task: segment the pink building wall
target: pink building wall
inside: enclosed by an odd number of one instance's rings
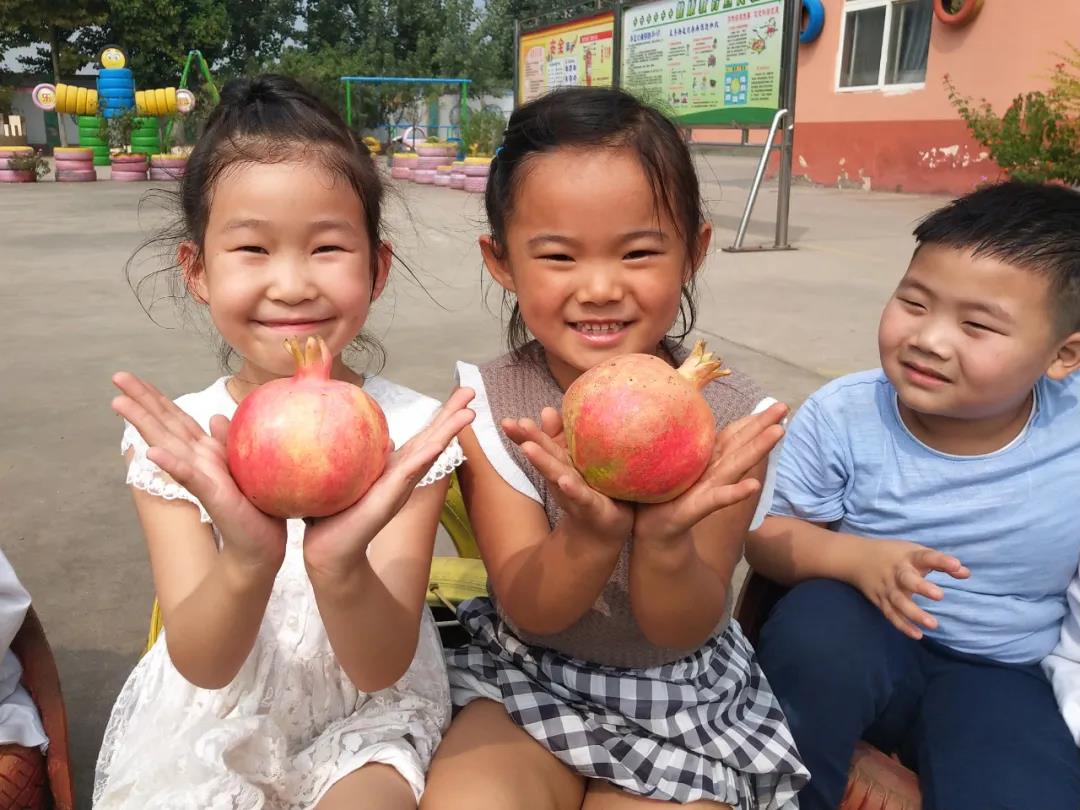
[[[943,81],[947,74],[963,96],[989,100],[1000,113],[1018,93],[1046,88],[1050,72],[1069,42],[1080,46],[1080,0],[986,0],[978,16],[965,27],[950,26],[933,19],[925,83],[920,89],[837,91],[844,0],[823,0],[826,11],[824,30],[815,42],[800,46],[796,111],[795,174],[817,183],[899,191],[963,193],[986,179],[998,178],[1000,170],[973,139],[948,100]],[[694,140],[715,140],[702,133]]]

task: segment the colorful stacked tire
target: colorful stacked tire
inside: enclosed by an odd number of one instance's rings
[[[420,155],[416,160],[416,164],[415,168],[423,170],[434,170],[446,163],[446,155],[428,156]]]
[[[120,182],[135,182],[147,180],[148,162],[147,156],[140,154],[118,154],[111,157],[111,179]]]
[[[179,180],[184,176],[186,169],[186,158],[182,157],[164,154],[151,155],[149,175],[151,180]]]
[[[97,180],[97,175],[94,166],[95,155],[92,149],[84,146],[78,147],[55,147],[54,152],[55,163],[54,168],[56,182],[93,182]]]
[[[173,87],[142,90],[134,93],[133,102],[139,115],[153,117],[174,115],[177,111],[177,88]]]
[[[392,157],[391,170],[391,176],[396,179],[407,180],[411,179],[413,170],[417,166],[418,156],[414,154],[396,154]]]
[[[447,148],[445,144],[439,143],[431,143],[429,144],[421,144],[417,145],[416,150],[417,154],[422,158],[427,157],[437,157],[441,158],[447,156]]]
[[[106,118],[116,118],[135,105],[135,86],[131,69],[127,68],[104,68],[99,71],[97,83],[98,87],[98,98],[101,114]]]
[[[465,176],[464,190],[473,193],[485,193],[488,175],[490,171],[491,157],[467,157],[464,162],[464,172]]]
[[[440,186],[445,187],[449,187],[451,174],[451,165],[444,165],[437,168],[434,184]]]
[[[94,159],[94,165],[110,165],[108,143],[102,132],[101,119],[95,115],[83,115],[77,117],[79,136],[79,145],[93,149]]]
[[[13,159],[16,161],[21,158],[29,158],[34,156],[34,149],[29,146],[11,146],[7,147],[0,147],[0,183],[23,183],[36,181],[36,172],[32,169],[22,169],[12,165]]]
[[[131,137],[131,149],[132,153],[142,154],[148,157],[162,152],[158,123],[158,119],[154,117],[134,118],[134,124]]]
[[[436,169],[419,169],[413,169],[411,178],[414,183],[421,184],[434,184],[436,173]]]
[[[464,189],[465,176],[464,169],[464,161],[454,161],[451,165],[451,170],[449,186],[456,189]]]
[[[55,90],[55,111],[60,114],[93,115],[98,112],[99,106],[102,102],[99,96],[99,91],[93,88],[88,88],[58,83]]]

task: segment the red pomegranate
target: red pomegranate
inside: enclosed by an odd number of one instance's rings
[[[303,351],[295,337],[284,342],[297,364],[296,375],[263,384],[241,402],[233,417],[227,443],[227,465],[240,490],[262,511],[278,517],[324,517],[341,511],[358,501],[382,473],[391,444],[385,417],[377,403],[356,385],[330,379],[332,359],[322,338],[309,337]]]
[[[677,370],[656,355],[626,354],[600,364],[581,375],[566,391],[563,402],[563,416],[568,448],[572,462],[592,488],[615,499],[645,503],[670,501],[689,488],[702,475],[712,456],[716,433],[714,414],[699,390],[710,381],[731,373],[721,368],[723,362],[705,351],[705,341],[699,341],[686,361]]]

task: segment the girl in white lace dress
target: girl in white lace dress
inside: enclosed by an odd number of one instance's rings
[[[362,378],[342,363],[340,352],[359,337],[369,309],[385,284],[393,254],[380,237],[381,184],[371,160],[337,116],[287,78],[264,77],[229,84],[190,159],[180,192],[183,214],[177,266],[188,293],[205,306],[227,345],[243,360],[237,372],[173,403],[132,374],[117,373],[114,409],[128,420],[122,444],[137,510],[145,533],[165,631],[131,674],[113,709],[98,760],[93,805],[101,810],[268,810],[415,807],[424,786],[425,769],[449,719],[448,686],[438,637],[424,601],[435,531],[449,473],[463,460],[454,436],[471,420],[468,389],[456,392],[445,406],[379,377]],[[240,401],[267,380],[291,375],[293,363],[281,344],[288,335],[323,337],[333,356],[332,376],[362,385],[384,410],[395,446],[382,476],[357,504],[334,516],[312,521],[271,519],[244,498],[228,473],[224,452],[229,420]]]

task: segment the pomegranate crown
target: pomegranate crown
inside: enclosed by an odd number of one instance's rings
[[[710,382],[730,374],[730,370],[723,368],[723,360],[706,351],[706,345],[704,340],[698,340],[690,354],[679,368],[678,373],[694,384],[700,389]]]
[[[332,366],[332,358],[328,348],[321,336],[309,336],[303,348],[296,337],[289,337],[284,342],[285,348],[296,362],[297,369],[296,377],[316,377],[329,380]]]

